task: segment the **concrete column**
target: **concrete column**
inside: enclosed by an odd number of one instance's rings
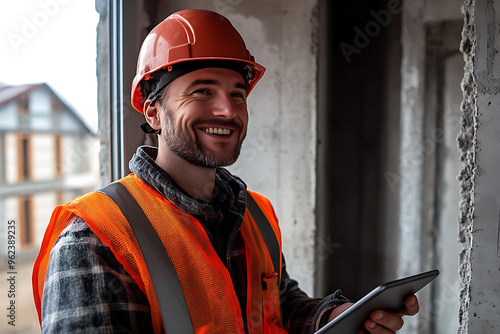
[[[500,21],[500,4],[493,0],[480,1],[466,0],[463,8],[465,19],[461,49],[466,62],[464,79],[462,85],[464,96],[462,107],[462,128],[458,141],[461,152],[462,168],[460,176],[461,199],[460,235],[463,246],[460,265],[461,286],[460,333],[498,333],[500,328],[500,246],[499,241],[500,203],[500,62],[498,52],[500,44],[500,35],[498,28]]]
[[[281,210],[282,219],[286,219],[287,224],[282,227],[284,234],[283,239],[285,255],[289,257],[290,267],[289,273],[301,283],[301,287],[312,296],[313,289],[315,230],[316,157],[317,115],[317,49],[315,37],[317,33],[317,0],[296,1],[293,5],[294,10],[284,16],[283,29],[283,58],[280,68],[281,80],[282,107],[278,118],[282,120],[280,131],[278,163],[278,170],[279,202],[287,204]]]
[[[415,273],[420,269],[420,228],[422,220],[422,205],[424,154],[424,125],[425,103],[424,98],[425,48],[425,31],[423,19],[424,0],[416,0],[415,1],[405,2],[403,6],[402,37],[403,55],[401,72],[402,76],[401,107],[401,133],[400,174],[401,178],[400,191],[400,237],[399,241],[400,247],[398,263],[398,276],[407,275]]]
[[[401,104],[401,121],[400,178],[400,198],[398,251],[397,262],[397,273],[399,277],[415,274],[421,270],[422,262],[422,223],[424,219],[422,203],[424,189],[424,163],[425,149],[424,145],[425,133],[424,129],[425,119],[425,82],[424,78],[425,70],[425,57],[426,43],[423,16],[425,1],[421,0],[403,2],[402,25]],[[414,317],[407,320],[402,333],[418,333],[418,318]]]
[[[98,131],[100,142],[100,150],[99,154],[100,166],[100,174],[101,184],[108,184],[111,180],[110,144],[110,108],[109,93],[110,89],[109,66],[109,9],[106,1],[102,0],[95,0],[96,10],[100,16],[97,31],[96,49],[97,49],[96,69],[98,84],[98,94],[97,98],[98,110]]]

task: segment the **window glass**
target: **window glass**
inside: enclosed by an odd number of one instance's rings
[[[15,303],[14,323],[9,323],[9,319],[0,322],[0,333],[14,333],[19,327],[32,334],[40,331],[31,293],[31,269],[52,211],[55,207],[99,186],[99,148],[97,107],[96,46],[96,33],[99,20],[94,1],[44,0],[24,0],[20,1],[2,1],[0,13],[0,103],[0,269],[4,278],[8,271],[15,279],[15,297],[8,297],[7,281],[3,278],[0,287],[3,295],[0,299],[0,304],[6,306]],[[15,245],[15,254],[9,246]]]

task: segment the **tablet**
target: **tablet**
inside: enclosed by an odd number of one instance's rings
[[[403,307],[405,298],[415,293],[429,283],[439,275],[439,271],[436,269],[415,275],[403,278],[380,285],[338,316],[316,332],[314,334],[358,334],[364,323],[372,311],[377,310],[397,311]]]

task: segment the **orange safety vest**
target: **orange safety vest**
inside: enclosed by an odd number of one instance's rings
[[[198,220],[182,211],[135,175],[131,174],[120,181],[135,198],[159,236],[174,266],[179,279],[195,333],[244,333],[244,325],[240,306],[228,271],[214,250],[204,228]],[[132,229],[116,204],[106,195],[98,191],[94,191],[55,209],[48,226],[33,271],[33,291],[40,322],[41,322],[41,304],[45,280],[51,249],[73,214],[83,218],[92,230],[114,254],[117,259],[137,283],[150,303],[153,326],[155,333],[161,333],[163,329],[162,319],[152,280]],[[285,333],[281,321],[278,284],[276,279],[265,279],[277,272],[281,278],[281,268],[274,268],[271,258],[258,227],[247,208],[240,231],[244,242],[247,267],[247,292],[246,321],[250,333]],[[281,255],[281,237],[276,216],[270,202],[263,196],[251,192],[252,196],[270,223],[278,241]]]

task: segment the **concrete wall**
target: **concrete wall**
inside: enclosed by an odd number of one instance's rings
[[[500,115],[499,111],[500,101],[500,60],[498,54],[500,35],[498,28],[500,21],[500,4],[492,0],[482,1],[466,0],[464,7],[465,20],[462,44],[462,50],[466,64],[466,71],[463,83],[464,101],[462,108],[462,128],[459,141],[461,151],[462,167],[460,178],[461,194],[461,237],[464,248],[460,262],[461,288],[460,333],[498,333],[500,326],[500,285],[499,237],[500,211],[500,179],[498,175],[500,168]]]
[[[316,56],[317,47],[315,38],[316,30],[316,0],[291,1],[282,0],[270,6],[268,1],[262,1],[254,6],[255,10],[240,14],[228,15],[235,25],[242,28],[242,34],[258,61],[267,67],[268,71],[251,95],[249,108],[250,120],[248,139],[243,148],[241,158],[232,170],[246,181],[249,187],[268,196],[274,204],[282,231],[283,245],[283,252],[287,262],[289,274],[300,282],[301,288],[310,294],[313,293],[315,218],[316,118]]]

